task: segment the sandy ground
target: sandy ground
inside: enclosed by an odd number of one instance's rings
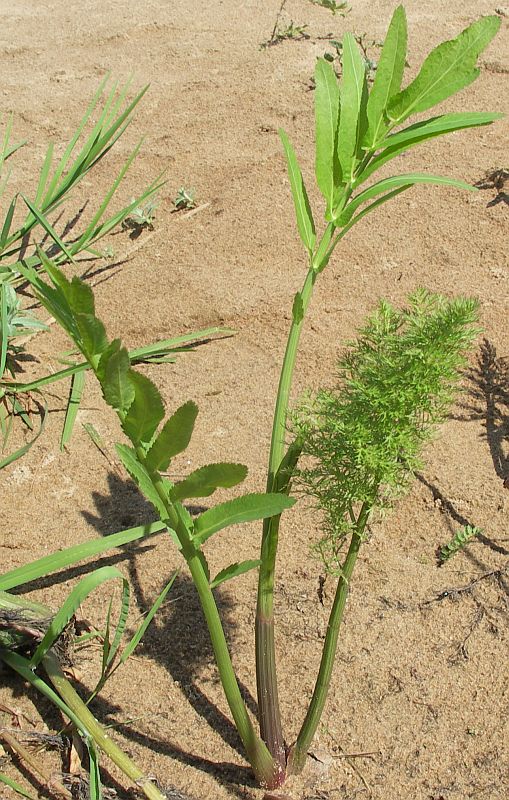
[[[275,391],[294,294],[303,280],[306,262],[297,236],[278,127],[289,133],[311,187],[313,167],[313,94],[309,87],[315,59],[329,47],[323,37],[349,30],[375,40],[382,38],[394,4],[386,0],[356,0],[345,20],[302,0],[289,0],[284,20],[307,26],[308,38],[261,49],[273,28],[280,1],[193,3],[180,0],[40,1],[1,0],[0,60],[4,111],[13,111],[16,137],[30,141],[13,169],[13,186],[31,187],[50,138],[62,143],[70,136],[98,82],[109,71],[122,80],[133,72],[136,85],[152,84],[131,127],[100,168],[90,174],[75,200],[95,204],[141,134],[146,140],[122,190],[125,201],[163,169],[168,169],[153,233],[144,232],[134,247],[126,231],[109,238],[115,256],[95,278],[98,309],[112,335],[121,335],[130,347],[211,325],[230,325],[237,336],[207,345],[169,365],[148,368],[170,410],[191,397],[201,407],[195,437],[175,473],[219,459],[239,460],[250,468],[246,489],[262,490]],[[381,296],[400,304],[415,287],[479,297],[483,329],[462,400],[427,454],[426,467],[407,498],[374,531],[363,551],[353,584],[330,697],[316,740],[326,762],[291,790],[293,798],[323,799],[372,797],[376,800],[501,800],[509,795],[508,554],[507,437],[509,433],[508,198],[492,187],[472,194],[445,188],[419,188],[405,194],[353,229],[318,285],[304,334],[294,393],[332,381],[337,352]],[[119,741],[164,787],[174,786],[191,798],[259,798],[228,716],[194,591],[185,570],[136,656],[112,680],[93,707],[102,720],[115,724]],[[79,424],[68,452],[58,451],[66,386],[49,397],[51,411],[46,431],[27,457],[1,472],[3,570],[63,547],[152,519],[153,513],[121,469],[112,468]],[[317,599],[321,567],[308,550],[318,534],[316,517],[301,503],[285,518],[277,580],[277,642],[281,701],[288,742],[297,734],[312,688],[334,587],[327,580],[324,607]],[[507,121],[429,143],[405,157],[404,171],[430,169],[475,183],[507,164]],[[410,76],[431,47],[496,7],[487,0],[407,1]],[[253,650],[255,579],[252,573],[217,591],[239,677],[248,697],[255,697]],[[168,538],[161,537],[110,557],[132,581],[135,599],[132,622],[144,612],[180,561]],[[484,57],[479,81],[444,105],[444,110],[508,110],[508,16]],[[251,525],[216,536],[206,551],[213,570],[257,554],[259,526]],[[4,672],[0,701],[23,711],[38,726],[59,727],[45,705]],[[90,380],[78,422],[93,422],[113,459],[118,430]],[[37,362],[27,365],[27,377],[58,368],[57,356],[68,344],[55,328],[29,343]],[[479,526],[484,534],[444,567],[437,568],[435,549],[465,522]],[[81,572],[70,570],[31,586],[32,595],[57,606]],[[181,185],[194,188],[200,211],[190,216],[172,213],[172,201]],[[83,685],[92,686],[99,670],[98,649],[81,652],[76,663]],[[83,614],[97,625],[103,625],[107,590],[88,601]],[[105,764],[105,782],[127,794],[116,772]],[[312,206],[321,207],[317,191],[311,188]],[[23,781],[13,763],[7,773]]]

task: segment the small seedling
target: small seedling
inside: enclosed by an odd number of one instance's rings
[[[330,11],[334,15],[339,14],[342,16],[346,16],[346,14],[350,12],[351,8],[347,2],[336,2],[336,0],[309,0],[314,5],[320,6]]]
[[[188,210],[192,209],[196,207],[195,195],[194,190],[182,186],[179,190],[173,202],[176,211],[184,210]]]
[[[268,40],[264,42],[260,45],[260,49],[265,49],[276,45],[285,40],[291,40],[306,39],[310,37],[306,32],[307,25],[295,25],[292,19],[286,23],[282,23],[281,21],[286,3],[286,0],[282,0],[279,8],[271,35]]]
[[[122,228],[125,230],[131,230],[131,236],[135,237],[139,236],[143,229],[153,230],[153,225],[155,217],[154,213],[159,204],[157,197],[155,195],[145,203],[134,207],[127,217],[122,221]],[[135,202],[133,197],[131,203]]]
[[[457,531],[451,540],[446,544],[439,548],[438,553],[438,557],[440,564],[444,563],[460,551],[477,536],[482,534],[482,530],[475,526],[466,525]]]

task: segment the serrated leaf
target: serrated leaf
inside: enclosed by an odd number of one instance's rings
[[[404,121],[409,115],[422,112],[441,102],[473,82],[479,76],[479,71],[475,66],[477,59],[493,38],[500,27],[501,21],[499,17],[489,16],[476,21],[454,39],[442,43],[429,54],[416,78],[401,92],[392,99],[387,110],[388,116],[394,126]]]
[[[302,241],[304,245],[311,255],[316,241],[315,227],[309,202],[305,186],[295,153],[289,140],[285,132],[280,128],[279,133],[285,152],[291,189],[295,210],[298,230]]]
[[[245,478],[248,471],[245,465],[234,463],[218,463],[205,466],[194,471],[184,480],[175,484],[171,491],[171,500],[181,500],[188,498],[208,497],[218,488],[230,488],[242,482]]]
[[[349,32],[343,37],[342,58],[343,73],[340,85],[340,101],[341,107],[338,134],[338,154],[343,182],[347,182],[351,179],[356,162],[356,158],[365,129],[366,120],[365,116],[367,101],[366,68],[365,62],[360,53],[353,35]]]
[[[99,357],[107,347],[108,341],[103,323],[92,314],[74,313],[74,320],[80,336],[81,342],[76,342],[89,362],[94,366],[98,363]]]
[[[201,544],[205,541],[214,533],[228,526],[278,515],[295,504],[295,500],[284,495],[275,493],[258,494],[254,493],[239,497],[225,503],[220,504],[206,511],[196,518],[194,524],[194,538],[197,543]]]
[[[163,521],[167,516],[167,511],[164,503],[153,484],[149,474],[143,465],[139,462],[133,449],[125,445],[116,444],[116,450],[125,468],[138,486],[145,497],[154,506]]]
[[[102,377],[101,384],[105,401],[116,411],[125,412],[134,400],[135,392],[135,387],[130,374],[130,358],[126,348],[118,346],[118,348],[104,351],[99,363],[99,367]]]
[[[335,222],[338,227],[342,227],[349,222],[357,208],[365,202],[381,194],[403,186],[410,186],[419,183],[438,185],[447,185],[472,191],[476,191],[475,187],[462,181],[446,177],[416,173],[396,176],[382,180],[374,184],[353,198],[353,199]]]
[[[146,462],[148,469],[156,471],[166,471],[172,458],[186,449],[190,441],[198,411],[198,406],[194,402],[190,401],[181,406],[166,422],[146,455]]]
[[[341,174],[337,151],[337,137],[339,118],[339,84],[333,68],[330,63],[323,59],[318,59],[315,70],[315,120],[316,142],[315,171],[317,183],[327,204],[327,211],[332,211],[335,193],[341,182]]]
[[[361,184],[383,165],[407,150],[429,139],[466,128],[486,125],[505,116],[499,113],[472,112],[470,113],[454,113],[441,115],[412,125],[395,134],[390,135],[379,143],[381,150],[369,163],[366,168],[357,178],[354,185],[357,186]]]
[[[368,129],[364,137],[363,144],[365,148],[371,149],[384,134],[387,129],[387,124],[385,120],[385,111],[391,98],[399,92],[405,66],[407,45],[407,27],[405,9],[400,5],[395,10],[389,26],[375,74],[375,79],[369,95],[367,106]]]
[[[90,286],[74,276],[69,286],[67,298],[70,306],[74,313],[81,313],[89,315],[95,315],[95,305],[93,292]]]
[[[164,416],[164,407],[161,396],[157,388],[151,380],[142,374],[131,369],[128,374],[129,380],[134,387],[134,398],[130,404],[122,425],[124,431],[133,443],[148,446],[159,424]]]
[[[247,560],[234,563],[220,571],[210,583],[210,588],[215,588],[226,581],[245,573],[257,567],[261,564],[261,559],[256,560]]]

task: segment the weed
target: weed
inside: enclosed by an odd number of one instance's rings
[[[194,190],[181,186],[173,202],[176,211],[184,210],[188,210],[192,209],[196,207],[195,195]]]
[[[131,231],[131,238],[137,238],[144,229],[153,230],[153,225],[155,217],[155,211],[159,204],[155,195],[144,204],[134,207],[130,213],[122,222],[122,229]],[[135,201],[133,197],[131,202]]]
[[[440,564],[444,563],[461,550],[478,535],[482,534],[482,531],[477,526],[465,525],[455,533],[451,540],[446,544],[439,548],[438,553],[438,557]]]
[[[352,34],[347,33],[341,43],[342,66],[340,83],[330,62],[321,58],[315,67],[316,179],[325,204],[323,229],[319,236],[298,161],[286,133],[281,132],[299,234],[307,255],[308,267],[302,288],[294,297],[289,333],[276,400],[265,493],[250,493],[213,505],[192,518],[185,504],[189,499],[211,497],[217,489],[237,487],[246,477],[247,467],[232,461],[203,465],[175,483],[166,477],[173,458],[183,453],[191,440],[199,408],[189,401],[167,416],[161,395],[153,382],[133,368],[132,356],[118,339],[111,340],[96,313],[92,289],[76,277],[71,280],[41,251],[36,252],[45,274],[26,264],[18,269],[39,300],[67,334],[99,382],[105,402],[113,409],[128,443],[117,444],[117,453],[127,472],[153,506],[159,519],[149,530],[166,530],[186,563],[198,593],[228,705],[255,776],[263,788],[281,787],[287,775],[301,770],[324,709],[352,573],[372,513],[392,501],[407,486],[421,446],[446,413],[465,351],[474,334],[476,306],[471,300],[448,301],[422,292],[412,298],[409,310],[401,312],[384,302],[341,362],[342,382],[337,392],[317,394],[306,413],[298,414],[289,427],[289,399],[303,324],[315,286],[335,250],[351,228],[384,203],[419,183],[444,185],[475,191],[475,187],[453,178],[414,172],[369,180],[381,168],[413,146],[451,132],[492,123],[502,115],[485,112],[446,113],[422,120],[421,115],[471,83],[477,77],[476,60],[498,30],[500,19],[490,16],[475,22],[452,41],[442,43],[429,54],[414,80],[401,90],[406,57],[406,15],[399,5],[390,24],[371,89],[365,60]],[[309,708],[295,742],[288,746],[283,733],[276,674],[274,606],[275,567],[282,513],[294,505],[290,485],[304,480],[326,516],[321,550],[328,570],[338,577],[320,666]],[[255,630],[256,669],[260,733],[255,729],[237,680],[212,588],[253,568],[259,568]],[[213,578],[210,573],[205,543],[229,525],[263,519],[260,558],[227,565]],[[0,656],[33,683],[34,675],[6,651]],[[49,667],[49,680],[55,667],[41,643],[36,651]],[[0,580],[0,589],[19,585],[12,573]],[[77,550],[56,555],[56,563],[70,563]],[[314,467],[299,463],[302,453],[314,460]],[[419,121],[401,128],[411,116],[419,114]],[[135,538],[144,535],[136,530],[119,534]]]
[[[344,17],[351,9],[347,2],[336,2],[336,0],[309,0],[314,5],[320,6],[330,11],[334,15],[339,14]]]

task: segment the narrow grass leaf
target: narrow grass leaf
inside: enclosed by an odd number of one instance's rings
[[[133,449],[125,445],[117,444],[116,449],[121,460],[124,466],[144,495],[153,505],[162,519],[166,519],[167,511],[163,501],[156,490],[149,474],[143,465],[139,462]]]
[[[246,560],[241,562],[237,562],[220,571],[210,583],[210,588],[215,588],[226,581],[236,577],[258,567],[261,563],[260,559],[255,560]]]
[[[161,521],[151,523],[123,530],[117,533],[91,540],[51,554],[0,575],[0,590],[8,590],[57,572],[93,557],[123,546],[137,540],[147,538],[166,530],[167,526]]]
[[[47,403],[41,410],[41,420],[39,429],[33,438],[22,446],[6,457],[0,460],[0,470],[6,467],[17,460],[23,457],[32,447],[44,430],[47,414]]]
[[[13,790],[20,795],[24,797],[28,800],[36,800],[35,796],[28,792],[18,783],[13,779],[1,772],[0,773],[0,781],[9,787]]]
[[[407,44],[407,28],[406,15],[403,6],[399,5],[395,10],[389,26],[377,67],[373,84],[369,96],[367,107],[368,128],[363,140],[363,146],[367,149],[373,149],[387,129],[387,124],[385,112],[390,99],[399,92],[405,67]]]
[[[208,497],[218,488],[230,488],[240,483],[246,478],[248,470],[245,465],[234,463],[218,463],[205,466],[194,471],[184,480],[175,484],[171,491],[171,500],[181,500],[188,498]]]
[[[34,204],[31,203],[25,195],[21,194],[21,196],[28,208],[35,218],[48,234],[70,261],[74,263],[74,259],[66,244],[61,239],[56,232],[43,213],[36,208]]]
[[[8,341],[8,293],[7,284],[4,283],[0,285],[0,378],[4,375],[6,364]]]
[[[46,186],[53,159],[53,144],[51,141],[48,146],[42,168],[40,172],[38,184],[34,202],[34,205],[39,208],[43,205],[44,193]]]
[[[315,171],[317,183],[327,204],[327,211],[332,211],[335,193],[341,181],[341,174],[337,151],[337,136],[340,104],[339,99],[339,84],[332,65],[324,59],[318,59],[315,69],[315,118],[316,144]]]
[[[82,397],[85,384],[85,372],[75,372],[72,378],[69,397],[66,410],[64,423],[60,441],[60,448],[62,451],[69,442],[71,438]]]
[[[338,153],[343,183],[351,179],[356,162],[356,157],[361,136],[364,132],[365,122],[361,114],[361,110],[365,113],[367,100],[366,87],[366,66],[352,34],[348,32],[343,39],[342,61],[343,69],[342,79],[340,83],[340,100],[341,108],[338,135]]]
[[[228,526],[245,522],[276,516],[294,505],[295,500],[284,495],[273,493],[260,494],[254,493],[239,497],[225,503],[220,504],[206,511],[196,518],[194,525],[194,540],[200,545],[216,532]]]
[[[128,644],[124,649],[120,657],[120,663],[125,663],[137,646],[143,637],[152,620],[164,601],[174,582],[177,576],[178,572],[175,572],[171,578],[157,598],[141,624]]]
[[[316,241],[315,227],[309,202],[305,186],[295,153],[289,140],[285,132],[280,128],[279,133],[285,152],[291,190],[294,203],[298,230],[302,241],[304,245],[311,255]]]
[[[441,102],[470,84],[479,76],[479,70],[475,66],[477,59],[496,34],[501,24],[501,19],[496,16],[488,16],[477,20],[454,39],[442,43],[429,54],[416,78],[401,92],[395,96],[389,104],[387,112],[392,125],[397,125],[404,121],[409,115],[422,112]]]
[[[167,420],[148,452],[146,458],[147,469],[155,471],[163,471],[167,470],[172,458],[186,449],[190,441],[198,412],[198,407],[194,402],[190,401],[179,407],[175,413]]]
[[[362,192],[353,199],[335,222],[336,225],[341,226],[345,225],[349,222],[357,208],[365,202],[380,194],[382,194],[400,186],[410,186],[419,183],[438,185],[447,185],[472,191],[476,191],[475,187],[462,181],[447,177],[414,173],[401,175],[381,180]]]
[[[0,254],[5,249],[6,243],[8,239],[14,213],[18,196],[19,195],[15,195],[12,199],[6,214],[0,235]]]
[[[100,772],[99,765],[99,755],[92,739],[87,737],[84,741],[88,751],[89,759],[89,796],[90,800],[102,800],[102,793]]]
[[[128,374],[129,382],[134,388],[134,397],[122,423],[123,430],[133,443],[142,445],[146,447],[150,442],[159,424],[164,416],[164,407],[161,396],[157,388],[151,380],[142,374],[131,369]]]
[[[124,582],[126,582],[119,570],[114,567],[106,566],[98,569],[83,578],[71,592],[55,615],[49,627],[42,640],[36,649],[30,661],[31,668],[35,668],[41,661],[46,653],[60,636],[79,606],[91,592],[106,581],[115,578],[119,578]]]
[[[129,610],[130,600],[130,589],[129,584],[126,580],[123,584],[122,588],[121,607],[114,637],[109,649],[106,661],[106,666],[109,666],[113,661],[119,648],[126,627]]]

